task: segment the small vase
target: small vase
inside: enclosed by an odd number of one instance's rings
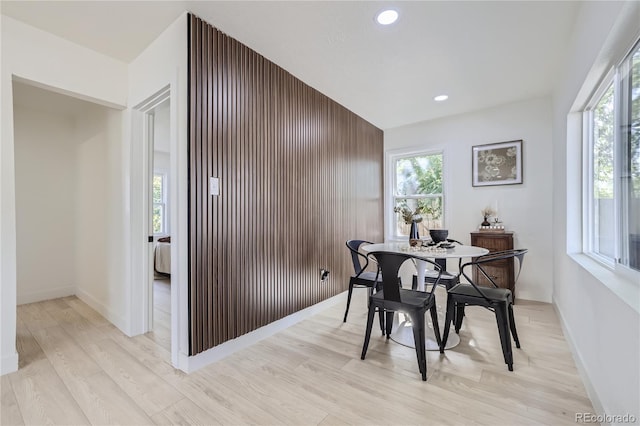
[[[489,226],[492,224],[488,221],[488,217],[486,216],[485,215],[484,220],[481,224],[481,226]]]
[[[413,221],[412,221],[409,235],[409,239],[412,240],[419,240],[418,223],[419,222]]]

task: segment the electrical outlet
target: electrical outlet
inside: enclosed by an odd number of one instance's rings
[[[325,281],[327,280],[330,273],[331,272],[323,268],[321,268],[320,271],[320,277],[321,281]]]
[[[220,196],[219,183],[219,178],[215,177],[210,177],[209,182],[209,191],[210,195],[216,196]]]

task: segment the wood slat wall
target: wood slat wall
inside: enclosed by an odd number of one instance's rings
[[[344,241],[353,238],[383,241],[382,177],[383,163],[383,132],[250,49],[191,14],[189,20],[189,239],[190,354],[195,354],[251,331],[346,290],[352,267]],[[208,194],[208,180],[211,175],[220,178],[220,196]],[[320,282],[320,267],[331,271],[328,281]]]

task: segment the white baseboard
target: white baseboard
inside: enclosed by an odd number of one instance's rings
[[[74,286],[66,286],[31,292],[20,292],[18,287],[17,301],[17,305],[19,305],[53,299],[74,295],[76,290]]]
[[[18,370],[18,354],[16,351],[14,354],[3,356],[0,362],[0,375],[8,374],[14,372]]]
[[[124,333],[128,335],[128,328],[126,319],[122,315],[118,314],[107,308],[104,304],[99,301],[94,297],[88,293],[80,289],[77,289],[76,294],[77,297],[102,315],[106,319],[113,324]]]
[[[573,339],[573,335],[570,330],[564,317],[554,301],[552,305],[560,320],[560,324],[565,338],[569,346],[578,371],[586,390],[587,394],[593,405],[596,415],[603,416],[607,413],[596,390],[591,381],[586,369],[580,353]]]
[[[223,343],[215,347],[193,356],[188,356],[185,354],[179,354],[178,368],[188,373],[193,372],[210,364],[218,361],[240,350],[250,346],[287,328],[317,313],[337,304],[345,301],[344,292],[337,295],[264,326],[258,329]]]

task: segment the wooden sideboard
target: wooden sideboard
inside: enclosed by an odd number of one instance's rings
[[[493,252],[513,249],[513,232],[471,232],[471,245],[486,248],[491,252]],[[507,288],[511,290],[515,301],[515,285],[514,258],[502,260],[483,267],[487,273],[496,283],[500,288]],[[476,283],[486,286],[493,286],[483,274],[474,269],[473,274],[473,278]]]

